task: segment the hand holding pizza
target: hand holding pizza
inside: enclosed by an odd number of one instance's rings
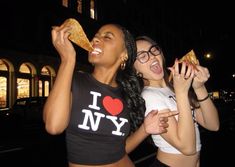
[[[197,69],[199,69],[195,71],[195,76],[193,80],[192,87],[195,89],[202,88],[200,87],[204,86],[205,82],[209,79],[210,75],[208,68],[198,65],[197,64]]]
[[[188,64],[192,65],[195,70],[196,68],[196,72],[197,70],[198,72],[197,65],[199,65],[199,62],[193,50],[192,50],[185,55],[179,60],[177,61],[180,63],[186,62]],[[171,72],[169,77],[169,81],[173,80],[172,79],[172,72]]]

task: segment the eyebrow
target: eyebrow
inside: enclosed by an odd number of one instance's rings
[[[149,52],[152,47],[151,45],[150,48],[147,50],[141,50],[138,52],[136,53],[148,52]]]
[[[137,56],[138,55],[142,53],[147,52],[149,51],[144,50],[140,50],[142,51],[137,52]]]
[[[138,52],[137,53],[137,54],[145,52],[150,52],[151,48],[158,46],[155,44],[153,45],[151,45],[148,50],[142,50]]]
[[[148,50],[149,51],[154,47],[158,46],[154,44],[150,46]]]

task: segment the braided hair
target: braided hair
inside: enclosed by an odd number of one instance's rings
[[[141,92],[144,85],[142,78],[140,78],[136,75],[136,71],[133,66],[134,63],[136,59],[137,54],[137,50],[136,43],[131,33],[125,28],[120,25],[114,24],[123,31],[125,46],[127,50],[128,58],[126,62],[125,61],[126,65],[124,69],[119,68],[116,79],[117,82],[121,87],[123,97],[127,104],[127,106],[130,112],[129,114],[130,118],[131,132],[135,131],[143,122],[144,118],[145,106],[145,102],[143,98],[141,96]]]

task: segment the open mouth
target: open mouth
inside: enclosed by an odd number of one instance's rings
[[[159,63],[158,61],[154,61],[150,66],[150,70],[154,73],[156,74],[160,74],[162,72],[162,68]]]
[[[96,55],[98,55],[102,53],[102,50],[99,48],[94,48],[94,49],[91,53],[91,54]]]

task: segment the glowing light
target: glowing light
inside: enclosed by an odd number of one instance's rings
[[[206,54],[205,57],[209,59],[210,57],[211,59],[211,54],[207,53],[209,54]]]
[[[213,55],[209,52],[204,54],[204,58],[207,60],[209,60],[213,59]]]

